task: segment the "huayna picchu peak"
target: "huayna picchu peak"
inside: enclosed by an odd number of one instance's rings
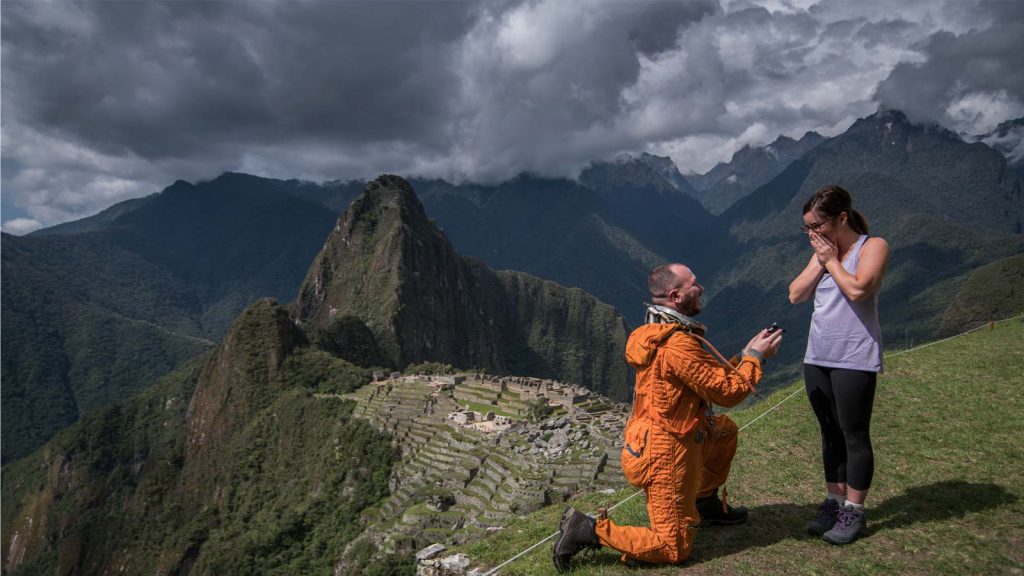
[[[564,379],[625,400],[628,382],[620,356],[626,333],[625,321],[613,308],[578,289],[571,289],[519,272],[493,272],[478,260],[460,257],[443,233],[429,219],[408,181],[389,175],[373,180],[339,219],[302,284],[295,309],[298,322],[311,334],[331,334],[342,321],[361,320],[369,329],[391,367],[434,361],[465,368],[481,368],[497,374],[511,372]]]
[[[494,370],[503,368],[496,346],[497,335],[493,323],[475,321],[486,316],[474,272],[468,263],[458,256],[442,233],[428,221],[422,206],[407,181],[394,176],[383,176],[367,184],[364,192],[341,217],[314,261],[300,289],[296,310],[298,319],[306,329],[330,331],[335,321],[348,316],[358,317],[370,328],[393,367],[435,359],[462,366],[479,366]]]

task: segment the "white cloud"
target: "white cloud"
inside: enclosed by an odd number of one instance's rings
[[[946,116],[954,123],[950,128],[963,133],[977,133],[990,132],[1001,123],[1013,119],[1024,117],[1024,102],[1017,98],[1008,94],[1006,90],[1000,90],[993,92],[971,92],[963,94],[950,102],[944,110]]]
[[[878,85],[874,98],[886,107],[904,110],[912,120],[938,123],[956,131],[972,134],[986,132],[1003,121],[1019,117],[1024,113],[1024,3],[1016,2],[981,3],[974,20],[986,19],[988,24],[965,30],[961,27],[936,31],[920,44],[921,59],[897,64]]]
[[[43,225],[38,221],[34,219],[24,218],[17,218],[3,222],[2,231],[14,235],[22,235],[27,234],[43,227]]]

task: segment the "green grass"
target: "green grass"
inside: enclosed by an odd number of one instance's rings
[[[820,468],[819,436],[816,423],[802,391],[743,431],[728,487],[730,502],[750,507],[750,521],[743,526],[705,529],[698,536],[691,558],[685,565],[685,574],[1024,574],[1024,475],[1022,439],[1024,435],[1024,321],[1014,320],[970,335],[887,358],[876,394],[872,431],[876,462],[874,482],[867,504],[869,535],[846,547],[837,547],[805,535],[804,530],[824,492]],[[471,544],[464,550],[476,562],[492,568],[556,531],[561,504],[514,521],[496,536]],[[628,568],[618,562],[618,553],[607,548],[576,561],[575,575],[678,574],[681,567]],[[550,541],[501,570],[503,575],[553,575]],[[646,524],[646,502],[640,494],[612,512],[611,517],[619,524]],[[796,382],[751,408],[732,414],[741,427],[803,386]],[[591,512],[601,503],[617,503],[637,492],[633,488],[610,495],[590,494],[575,500],[574,505]]]
[[[455,393],[469,393],[483,396],[496,397],[499,395],[499,391],[495,389],[484,386],[475,386],[470,384],[462,383],[455,386]]]
[[[470,410],[484,414],[488,412],[492,412],[496,415],[500,416],[504,416],[521,421],[521,416],[504,411],[495,405],[466,401],[459,401],[458,404],[463,407],[468,406]]]

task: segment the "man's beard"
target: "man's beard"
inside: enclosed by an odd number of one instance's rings
[[[700,297],[691,302],[688,302],[685,308],[681,308],[681,312],[687,316],[694,316],[699,315],[702,309]]]

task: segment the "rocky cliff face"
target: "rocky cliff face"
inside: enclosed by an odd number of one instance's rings
[[[253,417],[272,403],[290,385],[284,381],[283,367],[285,360],[305,338],[285,311],[270,300],[263,300],[243,311],[211,358],[203,367],[187,410],[187,435],[184,455],[186,488],[193,500],[204,504],[217,503],[224,489],[216,480],[225,473],[222,455],[241,440],[240,436]]]
[[[330,330],[332,323],[354,315],[371,329],[382,351],[395,368],[426,361],[438,361],[466,368],[480,368],[499,373],[510,371],[560,378],[604,391],[622,388],[627,373],[620,356],[626,333],[625,323],[613,308],[577,289],[573,290],[520,273],[495,273],[477,261],[460,257],[437,227],[428,219],[410,184],[397,176],[383,176],[370,183],[335,226],[302,285],[295,310],[298,321],[306,330]],[[601,358],[596,364],[586,364],[594,358]]]
[[[495,370],[504,369],[497,348],[498,337],[492,310],[481,293],[488,280],[494,280],[487,272],[473,267],[457,255],[445,237],[429,222],[410,185],[399,177],[383,176],[369,184],[335,226],[301,286],[297,304],[297,318],[306,327],[327,329],[333,321],[349,315],[361,318],[377,337],[378,343],[394,366],[424,361],[443,361],[462,366],[477,366]]]
[[[551,377],[582,385],[622,401],[630,400],[632,388],[623,355],[627,330],[622,317],[615,309],[593,298],[577,287],[570,289],[523,273],[504,271],[498,274],[505,311],[505,331],[500,348],[510,373]]]

